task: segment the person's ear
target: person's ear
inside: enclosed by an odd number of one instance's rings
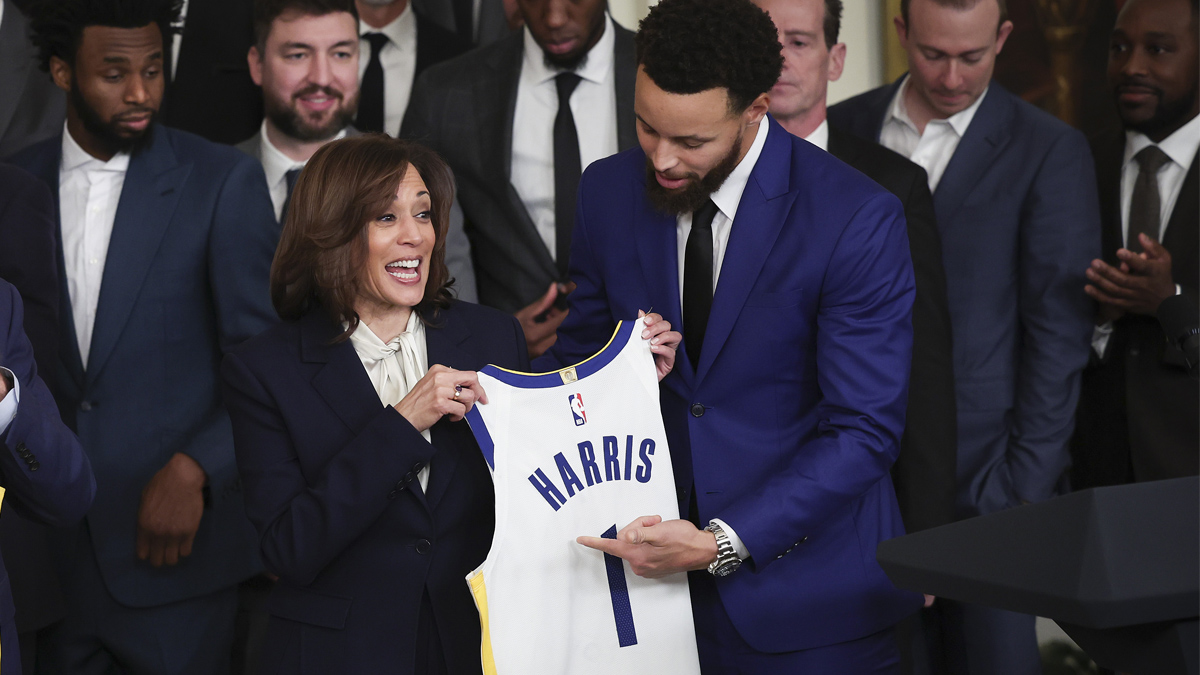
[[[70,91],[72,79],[72,68],[66,61],[57,56],[51,56],[49,62],[49,71],[53,81],[56,86],[64,91]]]

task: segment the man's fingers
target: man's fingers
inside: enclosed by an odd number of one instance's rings
[[[1089,269],[1086,274],[1089,280],[1099,289],[1109,295],[1114,297],[1127,298],[1131,297],[1135,294],[1126,285],[1116,281],[1098,272],[1093,269]],[[1128,281],[1128,277],[1119,273],[1109,268],[1108,273],[1112,275],[1118,275]]]
[[[136,543],[136,554],[139,560],[146,560],[149,555],[150,548],[147,534],[139,527],[138,529]]]
[[[150,564],[156,567],[162,566],[165,555],[165,549],[163,541],[160,537],[156,536],[150,536],[149,560]]]
[[[609,539],[590,536],[580,536],[575,540],[581,545],[613,555],[624,558],[629,554],[631,549],[630,545],[616,539]]]
[[[1168,250],[1158,241],[1144,233],[1139,233],[1139,240],[1149,259],[1159,259],[1170,256]]]
[[[1125,249],[1118,250],[1118,256],[1128,267],[1132,272],[1143,273],[1150,268],[1150,263],[1146,258]]]
[[[547,291],[537,302],[533,313],[537,315],[541,314],[551,307],[559,294],[558,283],[552,283]]]
[[[1101,291],[1094,286],[1088,285],[1084,289],[1088,295],[1099,302],[1125,309],[1129,308],[1130,302],[1124,299],[1113,297]]]
[[[186,537],[179,547],[179,556],[183,557],[191,556],[195,534],[194,532]]]
[[[178,564],[179,560],[179,543],[172,541],[164,546],[163,560],[166,565],[171,566]]]

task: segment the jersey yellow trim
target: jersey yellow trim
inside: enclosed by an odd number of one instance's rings
[[[481,642],[481,658],[484,675],[497,675],[491,643],[487,597],[483,571],[477,571],[469,580],[473,596],[480,616],[482,637]]]
[[[619,321],[617,325],[605,346],[586,359],[573,365],[556,370],[543,373],[528,373],[520,371],[512,370],[493,365],[491,367],[495,368],[504,372],[521,375],[528,375],[532,376],[552,374],[560,374],[574,369],[596,358],[607,350],[616,338],[624,321]]]

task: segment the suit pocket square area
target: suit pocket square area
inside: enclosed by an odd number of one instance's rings
[[[280,581],[271,592],[266,604],[266,609],[270,615],[302,623],[339,630],[344,628],[353,599],[348,597],[333,595],[288,585]]]
[[[790,290],[758,293],[751,293],[744,305],[750,307],[781,308],[791,307],[800,304],[804,298],[804,288]]]

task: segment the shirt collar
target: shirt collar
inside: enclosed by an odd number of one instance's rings
[[[276,185],[290,169],[302,169],[306,163],[296,161],[287,156],[272,143],[267,132],[267,123],[265,118],[260,128],[261,148],[261,159],[268,186]],[[329,142],[342,139],[346,136],[347,132],[344,127],[338,134],[331,138]]]
[[[127,171],[130,158],[129,152],[119,152],[106,162],[94,157],[88,153],[74,140],[65,122],[64,125],[62,147],[61,168],[64,172],[82,168],[123,173]]]
[[[1200,116],[1196,116],[1157,145],[1171,160],[1183,168],[1188,169],[1200,148]],[[1126,131],[1125,155],[1124,160],[1126,164],[1130,162],[1136,154],[1146,147],[1155,144],[1144,134],[1137,131]]]
[[[585,59],[574,72],[583,79],[601,85],[613,69],[615,34],[611,18],[606,12],[604,20],[604,32],[598,41],[589,51]],[[535,83],[541,84],[552,79],[565,70],[548,66],[541,48],[526,26],[523,30],[524,42],[524,55],[523,68],[532,78]]]
[[[893,98],[884,120],[884,124],[894,120],[920,133],[908,113],[905,97],[910,81],[910,77],[906,76]],[[980,106],[990,89],[990,85],[969,107],[943,120],[949,124],[960,138],[964,136]]]
[[[381,33],[387,36],[392,44],[402,49],[411,45],[415,51],[415,41],[413,37],[416,33],[416,18],[412,8],[412,2],[408,2],[402,13],[385,26],[377,29],[367,24],[360,19],[359,24],[359,31],[360,37],[368,33]]]
[[[769,119],[765,116],[757,126],[755,138],[749,150],[718,190],[712,194],[710,198],[730,221],[734,220],[740,201],[754,167],[763,149],[769,130]]]
[[[827,119],[821,122],[819,126],[803,139],[824,151],[828,151],[829,129]]]
[[[360,320],[355,330],[350,336],[350,340],[361,360],[368,363],[378,361],[391,356],[399,350],[400,340],[406,332],[419,340],[425,332],[417,311],[413,308],[403,333],[393,338],[390,342],[386,343],[369,328],[364,322]]]

